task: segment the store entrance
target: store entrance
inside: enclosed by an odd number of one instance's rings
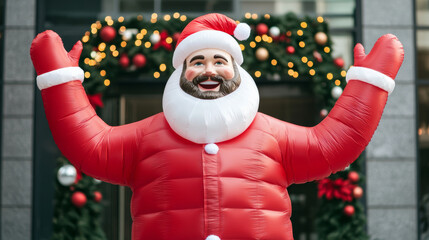
[[[312,126],[316,124],[318,114],[315,100],[312,96],[311,92],[308,88],[308,84],[290,84],[273,83],[269,84],[260,84],[258,87],[260,94],[260,104],[259,111],[279,119],[299,125],[306,126]],[[131,239],[131,226],[132,222],[130,214],[130,204],[132,193],[130,189],[126,187],[121,187],[105,184],[104,188],[106,204],[105,215],[104,219],[106,228],[106,233],[111,240],[115,239],[124,240]],[[288,189],[292,201],[293,209],[292,220],[294,232],[294,238],[304,240],[315,239],[315,223],[314,221],[317,210],[317,187],[315,183],[308,183],[299,185],[292,185]],[[137,121],[153,115],[162,111],[162,87],[150,93],[140,94],[121,95],[118,101],[106,101],[107,108],[102,112],[112,116],[115,112],[119,112],[119,118],[115,119],[120,125]]]

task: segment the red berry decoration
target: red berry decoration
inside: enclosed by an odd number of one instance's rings
[[[322,56],[319,52],[315,51],[313,53],[313,57],[315,58],[317,62],[322,62],[323,61]]]
[[[350,171],[348,175],[348,179],[351,181],[355,183],[359,181],[359,174],[355,171]]]
[[[129,66],[130,62],[130,60],[128,56],[126,55],[128,54],[122,54],[119,59],[119,65],[123,68],[127,68]]]
[[[295,48],[293,46],[289,46],[286,48],[286,52],[289,54],[294,54],[295,52]]]
[[[79,208],[83,207],[86,203],[87,202],[87,198],[86,198],[85,194],[79,191],[75,192],[74,192],[71,197],[71,201],[73,205]]]
[[[172,37],[174,42],[177,42],[178,41],[180,37],[180,33],[179,32],[175,32],[177,33],[174,33]]]
[[[344,208],[343,213],[344,211],[344,214],[350,217],[354,215],[355,211],[355,210],[354,206],[350,205],[346,205]]]
[[[268,33],[268,29],[269,30],[267,25],[263,23],[261,23],[256,26],[256,31],[258,35],[263,35]]]
[[[344,61],[343,59],[339,57],[339,58],[334,59],[334,63],[337,67],[342,68],[344,67]]]
[[[133,63],[137,68],[141,68],[145,66],[146,64],[146,58],[143,54],[139,53],[137,54],[133,57]]]
[[[354,198],[358,199],[362,197],[363,195],[363,189],[361,187],[357,186],[353,189],[353,193],[352,193]]]
[[[106,26],[101,29],[100,34],[101,39],[105,42],[110,42],[115,39],[117,33],[115,29],[116,28],[114,28],[110,26]]]
[[[94,201],[98,203],[99,202],[102,200],[102,195],[99,191],[95,191],[94,194]]]

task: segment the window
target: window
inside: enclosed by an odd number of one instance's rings
[[[429,2],[422,0],[415,0],[416,32],[416,37],[417,57],[416,62],[417,70],[416,74],[417,79],[418,117],[418,154],[419,158],[418,173],[418,185],[419,221],[419,233],[420,239],[427,239],[429,236],[429,175],[427,174],[429,171],[429,23]]]
[[[200,15],[209,12],[215,12],[226,13],[235,15],[235,13],[237,0],[229,1],[231,0],[185,0],[181,1],[173,0],[102,0],[103,4],[103,11],[116,16],[117,14],[134,16],[139,14],[143,15],[150,14],[154,12],[159,13],[168,13],[179,12],[182,14]]]

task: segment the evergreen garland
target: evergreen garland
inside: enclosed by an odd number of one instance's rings
[[[320,205],[317,219],[316,220],[318,239],[323,240],[368,240],[369,238],[366,232],[366,217],[364,208],[361,199],[363,192],[360,195],[361,190],[356,192],[355,188],[361,188],[364,183],[364,179],[360,173],[361,172],[361,165],[363,162],[363,158],[361,155],[349,168],[344,171],[339,172],[319,182],[319,191]],[[327,193],[322,195],[322,181],[329,181],[334,182],[339,180],[343,182],[348,181],[350,188],[346,190],[337,187],[336,191],[344,190],[342,196],[335,196],[327,197]],[[346,212],[347,207],[354,209],[353,214],[350,215],[350,212]],[[352,179],[351,174],[354,174]]]
[[[252,28],[251,34],[248,40],[239,42],[243,52],[244,63],[241,65],[254,77],[255,81],[311,81],[315,95],[321,103],[321,107],[329,111],[335,102],[336,98],[332,96],[332,88],[340,91],[345,85],[345,75],[344,64],[342,58],[334,59],[331,54],[332,50],[332,42],[329,36],[328,26],[322,17],[314,18],[306,17],[301,19],[291,12],[282,16],[273,16],[266,14],[260,17],[254,14],[247,14],[240,22],[247,22]],[[85,72],[84,87],[89,95],[104,92],[112,81],[120,81],[125,78],[140,79],[157,79],[164,82],[174,70],[171,62],[177,38],[182,30],[192,19],[178,13],[161,17],[154,13],[149,20],[139,16],[126,20],[121,16],[116,22],[109,16],[102,21],[98,21],[91,26],[91,30],[86,32],[82,39],[83,49],[80,65]],[[261,48],[266,56],[257,53]],[[274,28],[278,30],[278,35],[274,33]],[[134,61],[143,58],[144,60]]]
[[[99,187],[93,178],[82,174],[72,186],[64,186],[58,181],[56,181],[55,189],[55,193],[53,225],[53,231],[52,240],[106,240],[106,237],[100,223],[100,217],[102,209],[102,206],[100,202],[95,200],[97,191],[99,195]],[[86,203],[80,207],[73,204],[71,199],[74,193],[83,193],[86,197]],[[55,173],[56,177],[59,168],[70,163],[64,158],[59,158],[57,162],[58,166]]]

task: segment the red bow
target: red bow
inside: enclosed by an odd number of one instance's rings
[[[160,41],[153,46],[153,49],[156,50],[160,47],[162,47],[167,50],[170,51],[172,51],[172,46],[169,42],[168,44],[166,40],[169,36],[168,33],[166,30],[163,30],[160,34]]]
[[[100,93],[96,93],[98,94],[88,95],[87,96],[89,101],[91,105],[95,110],[96,108],[97,107],[101,107],[101,109],[104,105],[102,99],[102,94]]]
[[[334,198],[349,202],[353,200],[352,193],[355,186],[356,185],[352,184],[350,180],[346,180],[339,178],[335,180],[332,180],[328,178],[319,181],[318,189],[319,189],[318,193],[318,197],[320,198],[326,195],[326,199],[330,200]]]

